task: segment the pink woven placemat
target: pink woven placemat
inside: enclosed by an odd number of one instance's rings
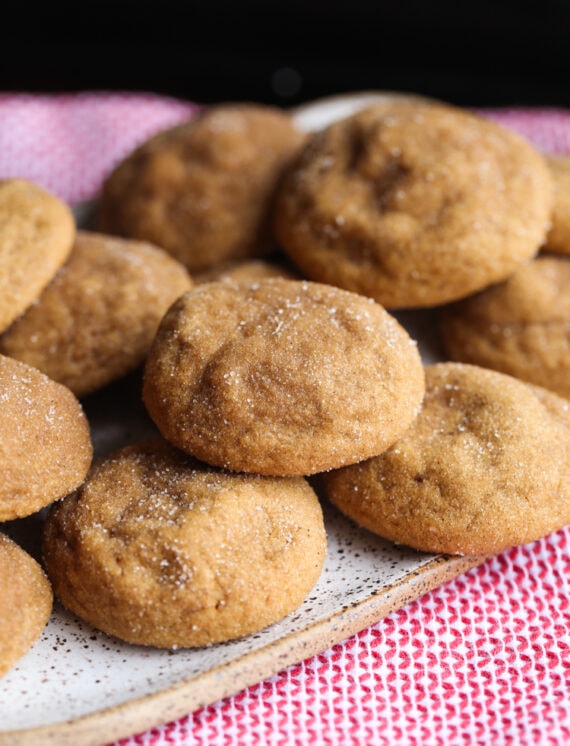
[[[556,746],[570,743],[570,529],[564,529],[538,542],[511,550],[448,583],[347,640],[244,691],[156,729],[116,742],[116,746],[224,745],[295,746],[314,744],[352,746],[485,746],[541,744]],[[197,109],[193,103],[152,95],[95,92],[69,95],[0,94],[0,177],[17,176],[33,179],[71,203],[95,198],[105,175],[120,158],[155,131],[183,120]],[[524,134],[545,152],[570,152],[570,110],[511,108],[481,112]]]

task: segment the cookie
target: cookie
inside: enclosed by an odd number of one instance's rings
[[[422,411],[404,436],[385,453],[361,463],[322,475],[322,492],[344,513],[363,527],[387,539],[426,552],[471,555],[487,555],[540,538],[570,522],[570,404],[552,392],[544,391],[537,395],[536,388],[505,374],[465,364],[448,362],[426,366],[426,395]]]
[[[570,155],[547,155],[546,162],[552,176],[554,192],[554,201],[551,219],[551,226],[547,234],[544,248],[548,251],[567,255],[570,254]]]
[[[509,279],[468,298],[440,309],[439,324],[441,343],[447,357],[456,361],[474,364],[497,370],[553,390],[563,396],[570,398],[570,257],[542,254],[534,260],[518,269]]]
[[[193,272],[205,270],[219,262],[267,255],[274,247],[270,218],[270,210],[277,182],[306,137],[294,127],[291,117],[280,109],[256,104],[229,103],[207,107],[187,122],[159,133],[130,154],[109,174],[103,186],[98,224],[101,231],[149,241],[169,251]]]
[[[519,135],[467,111],[444,104],[415,101],[398,101],[371,106],[314,133],[280,185],[274,209],[275,232],[280,244],[305,277],[371,296],[389,309],[429,307],[459,299],[509,276],[519,265],[536,254],[549,228],[552,205],[552,178],[542,156]]]
[[[93,452],[89,426],[81,405],[71,391],[30,366],[0,354],[0,475],[0,522],[30,515],[72,491],[82,482],[90,466]]]
[[[82,397],[131,372],[142,364],[162,316],[173,301],[192,286],[192,281],[184,266],[164,251],[147,243],[117,238],[92,232],[79,231],[70,257],[36,302],[0,336],[0,352],[32,365]]]
[[[324,284],[272,278],[249,286],[220,282],[197,286],[174,303],[162,320],[144,369],[143,399],[149,413],[164,437],[179,448],[210,464],[234,470],[277,476],[304,476],[366,458],[384,450],[402,434],[418,412],[424,391],[423,369],[416,343],[387,311],[369,298]]]
[[[158,438],[130,445],[97,462],[81,490],[52,507],[44,527],[43,548],[45,564],[55,592],[64,605],[97,628],[131,643],[166,648],[203,646],[236,638],[256,631],[287,616],[301,604],[319,578],[326,554],[326,538],[322,512],[317,496],[304,478],[277,478],[233,474],[209,468]]]
[[[4,534],[0,532],[0,597],[2,601],[0,605],[0,677],[4,676],[29,650],[41,635],[49,619],[53,604],[53,595],[51,586],[43,570],[37,561],[17,544]]]
[[[67,258],[71,250],[75,232],[75,223],[70,208],[57,197],[31,181],[20,179],[0,179],[0,332],[8,327],[38,296]]]

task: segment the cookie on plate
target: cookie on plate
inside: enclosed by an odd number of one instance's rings
[[[0,532],[0,597],[2,601],[0,605],[0,677],[4,676],[29,650],[43,632],[51,613],[53,602],[53,595],[50,583],[38,562],[21,547],[4,534]]]
[[[440,310],[439,326],[441,343],[445,353],[452,360],[479,365],[500,371],[550,389],[570,399],[570,257],[541,253],[537,258],[521,267],[507,280],[461,301],[444,307]]]
[[[23,179],[2,179],[0,186],[0,332],[8,327],[38,296],[67,258],[71,250],[75,232],[75,221],[70,208],[57,197],[33,182]]]
[[[305,277],[371,296],[389,309],[436,306],[466,296],[504,278],[537,253],[549,227],[552,205],[552,177],[541,154],[520,135],[470,112],[449,105],[418,101],[394,101],[370,106],[332,124],[312,135],[279,187],[274,210],[275,231],[280,244]]]
[[[366,297],[324,284],[272,278],[249,286],[220,281],[195,287],[173,304],[162,321],[146,361],[142,395],[149,414],[165,438],[183,450],[208,463],[233,470],[280,476],[304,476],[366,458],[384,450],[404,432],[419,410],[424,390],[423,368],[416,343],[383,307]]]
[[[117,238],[92,232],[79,231],[70,257],[35,303],[0,336],[0,352],[34,366],[82,397],[127,374],[142,364],[162,316],[173,301],[192,286],[192,281],[185,267],[164,251],[148,243]]]
[[[545,157],[553,179],[554,201],[551,220],[552,224],[547,234],[544,248],[548,251],[567,255],[570,254],[570,155],[553,154]]]
[[[322,492],[344,513],[360,525],[386,539],[428,552],[467,555],[486,555],[538,539],[570,523],[570,404],[550,391],[542,390],[499,372],[464,364],[447,362],[426,366],[426,394],[422,411],[404,436],[384,453],[367,461],[322,475]]]
[[[102,192],[98,226],[102,231],[152,242],[173,254],[193,272],[201,271],[223,261],[267,255],[274,247],[269,214],[277,182],[306,137],[295,128],[290,116],[280,109],[258,104],[229,103],[206,107],[189,121],[155,135],[123,160],[106,179]]]
[[[326,554],[326,538],[321,507],[316,495],[304,478],[275,478],[227,473],[201,464],[159,438],[124,447],[97,462],[82,488],[51,508],[43,532],[43,558],[57,597],[73,612],[99,629],[128,642],[164,648],[203,646],[245,636],[281,619],[299,607],[320,576]]]
[[[0,522],[30,515],[72,491],[82,482],[91,464],[93,450],[89,426],[81,405],[71,391],[34,368],[11,358],[0,355],[0,488]]]

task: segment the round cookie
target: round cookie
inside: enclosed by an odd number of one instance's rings
[[[570,254],[570,155],[547,155],[545,159],[552,176],[554,192],[554,202],[551,219],[552,224],[547,234],[544,248],[548,251],[567,255]]]
[[[441,343],[446,355],[452,360],[479,365],[500,371],[550,389],[570,399],[570,256],[540,254],[536,259],[521,267],[507,280],[468,298],[440,309],[439,327]]]
[[[71,250],[75,232],[75,222],[70,208],[58,198],[35,183],[22,179],[2,179],[0,186],[0,332],[8,327],[38,296],[67,258]]]
[[[0,605],[0,677],[4,676],[28,651],[41,635],[49,619],[53,604],[53,595],[51,586],[43,570],[36,560],[17,544],[4,534],[0,532],[0,597],[2,601]]]
[[[419,411],[424,390],[424,374],[417,346],[400,324],[378,304],[368,298],[329,285],[272,278],[249,286],[220,282],[199,286],[180,297],[163,318],[144,368],[143,398],[149,413],[165,438],[181,449],[210,464],[234,470],[277,476],[307,475],[361,460],[384,450],[402,434]]]
[[[75,489],[83,480],[91,464],[93,451],[89,427],[81,405],[71,391],[30,366],[0,354],[0,475],[0,522],[30,515]]]
[[[30,364],[69,388],[81,398],[142,365],[162,316],[173,301],[193,285],[185,267],[164,251],[147,243],[122,239],[91,232],[79,231],[70,257],[36,302],[0,336],[0,352]]]
[[[187,122],[160,133],[141,145],[115,168],[103,185],[98,227],[106,232],[149,241],[164,248],[178,258],[193,272],[201,271],[222,261],[267,255],[275,243],[271,232],[270,209],[276,186],[284,170],[306,137],[295,128],[289,115],[277,108],[255,104],[235,103],[207,107]]]
[[[322,491],[341,511],[362,526],[385,538],[426,552],[473,555],[489,554],[537,539],[570,523],[570,418],[568,402],[547,391],[537,395],[535,388],[519,380],[498,372],[459,363],[439,363],[426,367],[426,395],[421,413],[404,436],[382,455],[322,476]]]
[[[320,503],[305,478],[278,478],[233,474],[209,468],[158,438],[126,447],[97,462],[81,490],[53,506],[44,525],[43,544],[45,564],[56,595],[66,607],[101,630],[132,643],[167,648],[204,646],[249,634],[285,617],[300,605],[319,578],[326,554],[326,537]]]
[[[522,137],[495,123],[459,108],[430,102],[397,101],[370,106],[313,134],[280,186],[273,213],[277,240],[305,277],[371,296],[388,308],[430,307],[458,299],[509,276],[519,265],[536,254],[545,237],[550,221],[552,202],[552,178],[542,156]]]

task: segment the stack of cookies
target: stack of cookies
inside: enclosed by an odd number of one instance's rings
[[[11,568],[30,579],[25,600],[8,585],[4,593],[33,620],[25,639],[14,647],[12,632],[0,618],[0,672],[7,670],[40,634],[55,596],[82,619],[128,642],[167,648],[209,645],[249,634],[285,617],[301,604],[322,574],[328,544],[320,500],[327,500],[368,531],[426,552],[485,555],[538,538],[570,523],[569,297],[568,176],[563,159],[547,158],[520,136],[467,111],[442,103],[404,97],[386,98],[314,132],[300,132],[289,113],[248,103],[206,107],[188,122],[154,136],[116,165],[104,184],[93,231],[77,228],[68,207],[36,185],[16,179],[0,182],[0,284],[4,289],[0,311],[0,461],[8,479],[0,490],[0,521],[21,517],[50,505],[43,531],[43,568],[7,539],[0,546]],[[93,447],[81,400],[135,370],[143,371],[141,402],[158,434],[93,460]],[[398,312],[434,313],[446,361],[426,364]]]

